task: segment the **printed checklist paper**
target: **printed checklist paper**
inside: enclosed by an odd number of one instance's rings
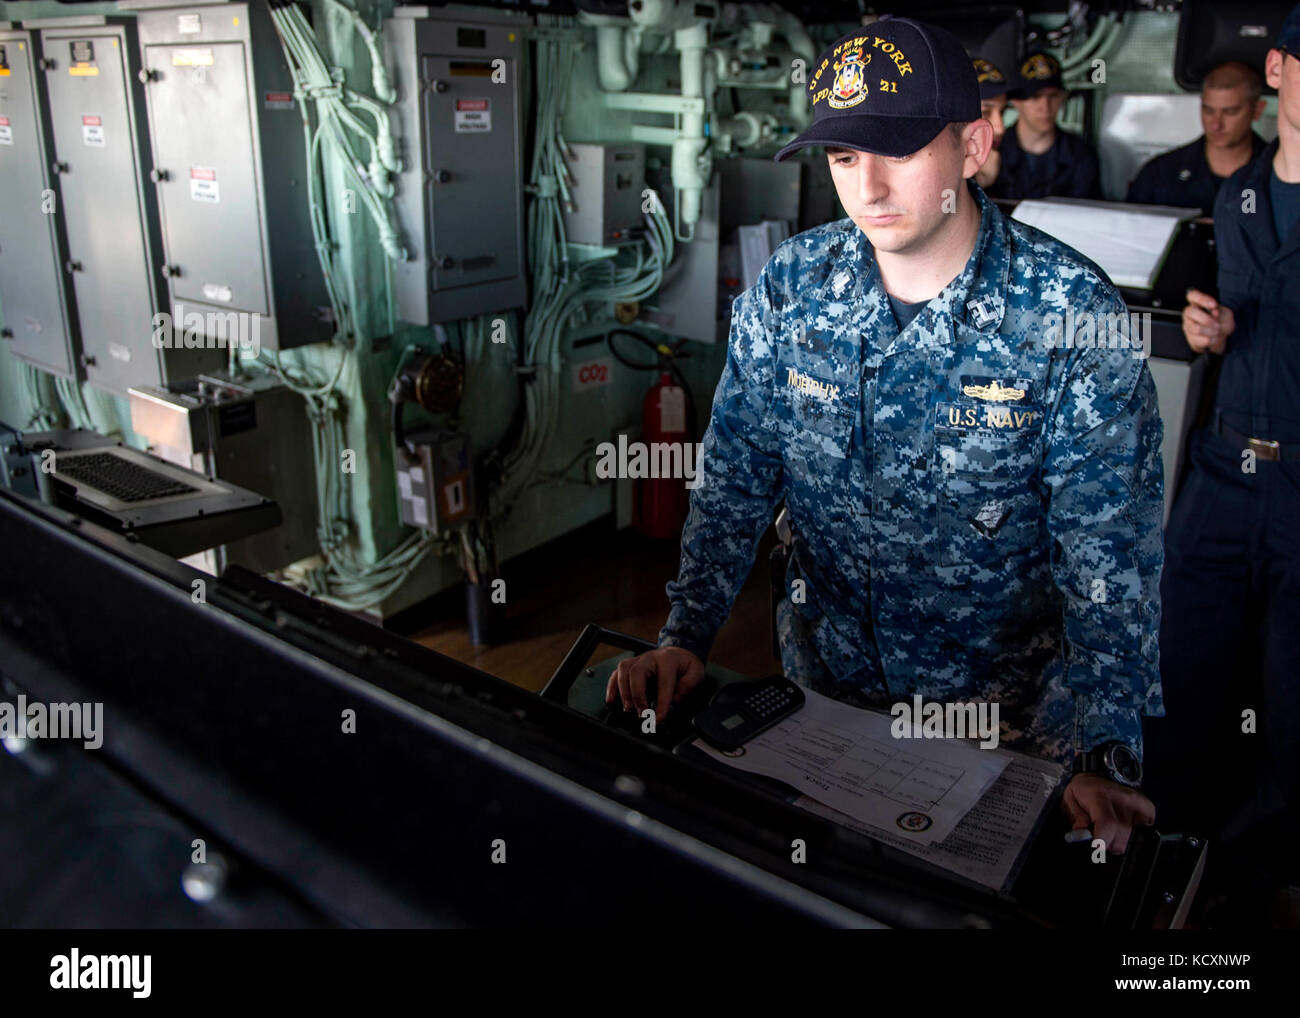
[[[734,755],[718,750],[699,739],[692,745],[720,763],[780,781],[832,809],[911,844],[928,845],[945,839],[1009,765],[1005,753],[979,749],[976,743],[955,739],[895,738],[891,733],[891,716],[860,709],[805,689],[806,705],[795,714],[750,741]]]
[[[946,839],[926,845],[871,827],[802,794],[793,804],[850,828],[946,870],[973,883],[997,891],[1009,891],[1023,860],[1022,854],[1033,835],[1042,814],[1050,802],[1064,771],[1060,763],[1009,752],[1010,763],[996,782]]]

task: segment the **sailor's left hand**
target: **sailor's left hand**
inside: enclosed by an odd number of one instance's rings
[[[1154,804],[1138,790],[1128,787],[1096,774],[1077,774],[1065,789],[1061,807],[1070,818],[1073,830],[1090,829],[1094,840],[1101,839],[1109,853],[1124,854],[1135,824],[1150,825],[1154,823],[1156,813]]]

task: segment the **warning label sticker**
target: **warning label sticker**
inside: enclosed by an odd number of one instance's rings
[[[676,386],[665,386],[660,388],[660,428],[663,433],[682,433],[686,431],[686,413],[685,390]]]
[[[176,49],[172,55],[172,65],[178,67],[194,67],[211,66],[214,62],[214,54],[212,49]]]
[[[264,106],[266,109],[281,110],[288,110],[293,109],[294,105],[293,96],[291,92],[264,92]]]
[[[204,167],[191,167],[190,174],[190,195],[192,200],[213,203],[219,203],[219,188],[215,169]]]
[[[458,133],[470,133],[487,132],[491,130],[490,100],[486,98],[457,99],[454,114],[454,130]]]
[[[84,145],[94,147],[105,147],[106,141],[101,117],[97,115],[82,115],[82,133]]]
[[[612,377],[612,360],[608,358],[602,358],[573,365],[571,392],[577,392],[584,391],[609,384]]]
[[[8,117],[0,116],[0,144],[13,145],[12,128]]]

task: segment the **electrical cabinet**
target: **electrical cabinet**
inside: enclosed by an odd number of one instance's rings
[[[155,197],[146,176],[151,164],[144,120],[143,90],[133,20],[87,16],[23,22],[26,29],[38,29],[43,56],[44,86],[49,105],[54,168],[59,175],[70,272],[80,330],[82,363],[86,380],[125,396],[130,385],[155,384],[223,366],[223,351],[180,345],[166,321],[154,317],[165,309],[160,235]]]
[[[396,211],[410,260],[394,266],[394,292],[398,318],[421,326],[522,306],[526,303],[520,110],[527,15],[485,10],[458,13],[415,7],[398,9],[385,23],[385,51],[399,100],[394,114],[404,167],[397,180]]]
[[[0,310],[3,314],[3,337],[16,357],[59,376],[79,378],[76,314],[69,302],[69,286],[66,276],[67,253],[63,225],[64,210],[53,171],[46,104],[38,82],[42,57],[37,33],[0,21]]]
[[[244,327],[252,316],[260,346],[273,350],[326,341],[334,334],[332,315],[312,233],[307,188],[307,156],[301,117],[293,97],[293,82],[265,1],[187,3],[182,0],[121,0],[119,9],[136,11],[155,182],[165,250],[164,271],[175,324],[203,319],[205,334],[212,338],[222,327]],[[233,324],[227,314],[245,316]]]
[[[611,246],[630,243],[637,239],[644,227],[644,219],[641,210],[645,185],[645,147],[639,144],[610,145],[570,142],[565,159],[573,180],[571,187],[572,210],[564,212],[565,234],[569,242],[601,246]]]

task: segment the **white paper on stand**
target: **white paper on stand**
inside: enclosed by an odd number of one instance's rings
[[[1116,285],[1139,289],[1151,289],[1181,220],[1197,217],[1199,210],[1162,206],[1141,206],[1055,198],[1025,200],[1018,204],[1012,218],[1041,230],[1074,248],[1098,264]]]
[[[980,748],[971,740],[893,737],[889,715],[856,708],[805,688],[806,705],[795,714],[748,742],[735,757],[697,740],[692,744],[715,760],[732,767],[773,778],[849,817],[912,843],[926,845],[945,839],[1009,764],[1006,754]]]

